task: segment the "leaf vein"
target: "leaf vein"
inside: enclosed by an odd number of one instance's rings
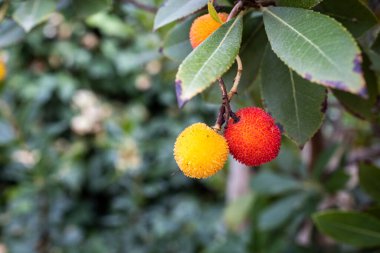
[[[212,59],[217,52],[219,51],[220,47],[221,47],[228,36],[230,34],[239,18],[236,18],[233,23],[227,31],[225,35],[217,47],[215,48],[213,52],[210,56],[202,65],[199,69],[198,71],[192,80],[192,82],[188,85],[191,86],[192,86],[195,80],[197,80],[199,76],[208,65],[208,64]],[[223,54],[224,54],[223,50],[222,52],[218,52]]]
[[[337,66],[333,60],[317,45],[310,39],[308,38],[296,29],[290,25],[289,24],[274,13],[272,12],[268,9],[264,10],[269,13],[271,15],[281,23],[285,26],[287,27],[291,30],[296,33],[296,35],[302,38],[318,51],[325,59],[335,67],[338,72],[341,72],[339,66]]]
[[[292,87],[292,91],[295,110],[296,117],[297,123],[298,136],[300,139],[301,135],[300,119],[299,116],[298,105],[297,101],[296,92],[295,83],[292,70],[288,68],[290,76]]]

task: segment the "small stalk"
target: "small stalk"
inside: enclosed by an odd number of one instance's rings
[[[243,65],[240,57],[239,54],[236,58],[237,66],[237,73],[235,77],[233,85],[229,93],[228,94],[228,99],[231,100],[234,95],[237,94],[238,88],[239,82],[240,84],[241,77],[243,70]]]

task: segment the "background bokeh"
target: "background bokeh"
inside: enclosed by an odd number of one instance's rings
[[[7,75],[0,88],[0,253],[84,253],[213,252],[217,253],[228,252],[292,252],[375,252],[376,249],[362,250],[339,244],[317,234],[310,220],[310,215],[317,210],[333,207],[344,209],[361,209],[373,201],[358,187],[357,162],[361,153],[350,152],[379,144],[372,124],[348,115],[331,96],[325,122],[321,132],[329,141],[326,149],[317,156],[316,171],[326,170],[334,175],[322,183],[308,174],[310,144],[301,152],[296,145],[284,137],[281,153],[278,159],[256,171],[232,163],[214,177],[204,180],[188,179],[179,171],[171,154],[176,136],[189,124],[200,121],[212,125],[215,120],[218,106],[198,97],[179,111],[176,101],[173,82],[179,64],[163,56],[159,51],[167,29],[152,31],[154,15],[128,3],[114,4],[113,9],[79,20],[68,8],[55,13],[25,36],[21,41],[1,51],[1,56],[7,67]],[[226,200],[228,182],[231,178],[229,167],[238,167],[252,175],[248,190],[234,200]],[[234,105],[235,109],[242,106],[254,105],[255,91],[246,91]],[[157,7],[161,1],[142,1]],[[370,159],[380,165],[380,160]],[[244,94],[252,99],[244,99]]]

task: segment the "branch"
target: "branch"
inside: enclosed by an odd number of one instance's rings
[[[223,105],[221,105],[219,111],[217,119],[215,124],[212,128],[216,131],[218,132],[221,131],[221,128],[225,122],[225,116],[224,118],[225,110],[225,106]]]
[[[136,7],[146,11],[154,14],[156,13],[158,9],[155,7],[151,6],[141,3],[136,0],[122,0],[122,2],[128,4],[128,3],[134,5]]]
[[[229,109],[230,111],[228,96],[226,88],[223,80],[221,79],[223,78],[219,78],[218,81],[218,83],[222,93],[222,104],[219,110],[219,112],[216,123],[215,124],[213,127],[214,130],[219,131],[221,130],[221,128],[225,122],[227,122],[229,118]],[[226,104],[228,104],[228,109],[226,105]]]
[[[243,2],[244,1],[240,0],[233,8],[230,13],[228,17],[226,22],[227,22],[233,18],[238,15],[238,14],[243,8]]]
[[[229,93],[228,94],[228,99],[231,100],[234,95],[237,94],[238,86],[240,82],[241,77],[243,70],[243,65],[241,59],[238,54],[237,58],[236,56],[237,68],[237,73],[235,78],[234,81],[233,85]]]
[[[223,124],[226,123],[228,124],[228,121],[230,117],[236,122],[239,121],[239,117],[236,116],[232,111],[230,106],[230,102],[225,84],[222,78],[218,78],[218,83],[222,93],[222,104],[220,108],[216,123],[213,127],[214,130],[219,131],[220,131]]]

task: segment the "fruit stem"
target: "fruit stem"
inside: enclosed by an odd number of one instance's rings
[[[222,91],[222,102],[225,108],[225,122],[229,122],[228,121],[230,117],[231,108],[230,107],[230,100],[229,100],[227,91],[226,86],[222,78],[219,78],[218,82],[220,87]]]
[[[235,77],[233,85],[229,93],[228,92],[228,96],[229,102],[236,93],[237,95],[238,86],[240,82],[241,77],[243,70],[243,65],[240,57],[239,54],[236,58],[237,66],[237,73]]]
[[[226,22],[227,22],[233,18],[238,15],[238,14],[243,8],[243,1],[241,0],[239,0],[233,8],[230,13],[228,17]]]
[[[219,110],[219,114],[218,115],[217,120],[213,128],[215,131],[219,132],[224,123],[228,123],[229,118],[231,117],[234,121],[235,122],[239,121],[239,117],[237,117],[235,113],[234,114],[230,106],[230,101],[225,84],[222,78],[219,78],[218,81],[219,86],[222,92],[222,104]]]
[[[239,122],[240,119],[234,112],[230,111],[230,117],[234,120],[234,124],[235,123]]]
[[[212,128],[217,132],[221,131],[221,127],[225,122],[224,116],[225,112],[225,108],[224,105],[221,105],[219,111],[217,119],[215,124]]]

